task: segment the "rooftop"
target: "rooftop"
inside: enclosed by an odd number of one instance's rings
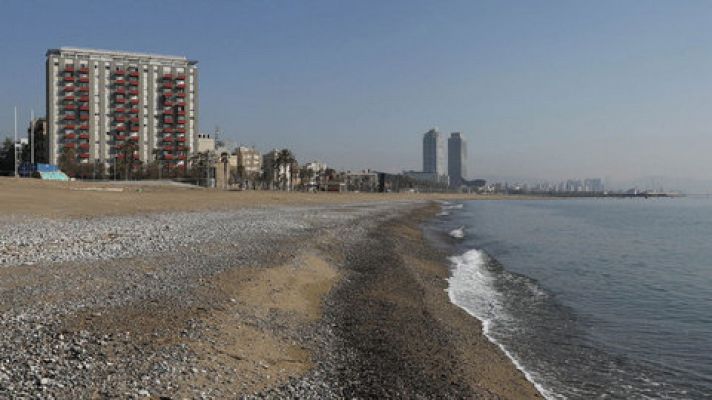
[[[57,49],[48,49],[46,55],[47,56],[54,54],[69,53],[81,53],[99,55],[111,57],[116,57],[139,58],[172,61],[183,61],[193,65],[199,62],[195,60],[189,60],[184,56],[178,56],[147,53],[133,52],[117,51],[100,49],[65,47],[61,47]]]

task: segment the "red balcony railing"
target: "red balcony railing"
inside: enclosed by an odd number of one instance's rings
[[[89,106],[87,105],[83,105],[79,107],[80,111],[87,111],[89,110]]]
[[[79,157],[83,159],[87,159],[90,158],[90,154],[88,153],[83,153],[79,154]]]
[[[75,91],[76,88],[72,85],[67,85],[69,86],[64,86],[63,89],[66,92],[71,92]]]
[[[76,147],[75,143],[66,143],[64,146],[65,148],[74,149]]]
[[[186,138],[184,137],[180,137],[176,138],[176,141],[179,142],[185,142],[186,140]]]
[[[126,120],[126,118],[122,116],[117,116],[114,118],[116,122],[125,122]]]
[[[139,71],[130,71],[129,76],[132,77],[139,77]]]
[[[177,103],[176,101],[176,106],[183,107],[185,107],[186,104],[185,101],[178,101]]]
[[[79,130],[86,131],[89,129],[89,125],[87,124],[83,124],[78,127]]]
[[[132,105],[136,105],[139,104],[139,99],[131,99],[130,102]]]
[[[134,117],[130,119],[130,122],[134,123],[138,123],[139,122],[139,118],[135,117]]]
[[[137,135],[133,135],[128,139],[134,142],[138,142],[140,139],[141,138]]]
[[[64,120],[76,120],[76,116],[74,115],[65,115],[64,118]]]
[[[169,80],[173,78],[173,75],[171,74],[164,74],[162,79]]]
[[[89,100],[89,96],[82,96],[77,99],[81,102],[88,102]]]
[[[66,76],[62,79],[66,82],[74,82],[75,80],[76,79],[72,76]]]
[[[88,116],[90,115],[82,114],[84,115],[80,115],[79,119],[82,121],[88,121],[90,117]]]
[[[130,130],[132,132],[139,132],[140,128],[139,126],[132,126]]]
[[[163,150],[166,151],[172,151],[174,150],[174,146],[170,145],[167,145],[163,147]]]
[[[116,107],[115,109],[115,113],[125,113],[126,111],[126,109],[122,107]]]
[[[171,107],[173,105],[172,101],[168,100],[164,100],[163,105],[169,107]]]
[[[173,160],[174,158],[175,157],[171,154],[165,154],[164,157],[165,160]]]
[[[89,149],[90,145],[87,143],[83,143],[79,145],[79,148],[85,150]]]
[[[181,89],[185,88],[186,84],[185,86],[185,83],[178,83],[177,85],[176,83],[176,88]]]
[[[179,155],[178,158],[180,160],[186,160],[187,158],[187,156],[185,155]]]
[[[122,69],[118,69],[113,73],[116,75],[125,75],[126,73],[126,71]]]
[[[124,154],[117,154],[116,157],[117,159],[122,160],[125,158]]]
[[[129,94],[132,95],[138,95],[139,93],[140,92],[136,89],[131,89],[130,91],[129,89]]]
[[[130,113],[133,114],[137,114],[139,113],[139,109],[137,108],[132,108],[131,110],[130,108]]]
[[[79,135],[79,139],[86,140],[90,139],[90,135],[85,133]]]
[[[175,94],[176,96],[180,98],[184,98],[186,97],[186,93],[184,92],[179,92]]]
[[[122,132],[126,131],[126,126],[117,126],[115,131]]]
[[[68,140],[72,140],[76,138],[76,134],[72,133],[69,133],[64,135],[64,138]]]
[[[115,101],[116,103],[123,104],[127,101],[126,100],[125,98],[116,98]]]
[[[162,86],[163,88],[168,89],[172,88],[172,83],[170,82],[164,82]]]
[[[65,106],[64,104],[64,109],[67,110],[76,110],[77,106],[74,104],[66,104]]]
[[[167,127],[166,126],[163,130],[163,133],[173,133],[173,128]]]
[[[186,114],[187,113],[183,110],[180,110],[179,112],[178,110],[176,114],[180,116],[185,116]]]
[[[186,129],[184,128],[176,128],[176,133],[186,133]]]
[[[173,142],[174,140],[174,138],[170,136],[167,136],[163,138],[163,142],[169,143],[167,142]]]
[[[185,80],[186,78],[186,76],[184,75],[178,75],[176,78],[176,80]]]
[[[68,101],[74,101],[75,97],[74,95],[64,95],[63,100]]]
[[[64,126],[65,131],[73,131],[75,129],[75,125],[73,124],[68,124]]]
[[[137,80],[131,80],[127,83],[131,86],[135,86],[134,87],[139,85],[139,81]]]
[[[67,72],[74,72],[75,70],[74,66],[72,65],[65,65],[64,71]]]
[[[164,121],[164,123],[168,124],[172,124],[173,123],[173,119],[171,118],[165,118]]]
[[[126,136],[124,135],[116,135],[115,138],[116,141],[124,141],[126,138]]]
[[[89,81],[89,77],[80,77],[79,80],[79,82],[84,83],[88,83]]]
[[[87,86],[82,86],[84,87],[80,87],[79,90],[81,92],[89,92],[89,87]]]
[[[121,85],[125,84],[126,81],[125,80],[123,77],[118,77],[115,79],[115,83],[119,85]]]
[[[87,67],[80,67],[79,70],[80,73],[84,73],[85,74],[89,73],[89,68]]]
[[[116,87],[115,93],[119,94],[123,94],[122,95],[126,93],[126,89],[123,87],[118,87],[117,89]]]

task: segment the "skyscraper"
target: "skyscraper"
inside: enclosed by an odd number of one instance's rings
[[[55,165],[62,155],[72,155],[80,163],[99,162],[110,165],[121,159],[148,162],[158,159],[170,167],[184,165],[197,144],[198,114],[198,77],[197,62],[183,57],[72,48],[49,49],[46,54],[47,92],[48,162]]]
[[[466,143],[460,132],[453,132],[448,140],[448,173],[451,186],[459,186],[465,183],[467,173],[466,169],[467,155]]]
[[[444,156],[444,146],[440,131],[439,133],[435,127],[424,134],[423,141],[423,173],[429,173],[437,175],[435,176],[440,176],[445,174]]]

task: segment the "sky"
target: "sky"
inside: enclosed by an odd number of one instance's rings
[[[659,177],[712,183],[712,1],[502,1],[366,1],[124,1],[120,2],[3,0],[0,15],[0,136],[13,133],[13,106],[20,107],[21,127],[26,127],[30,109],[44,114],[44,63],[46,49],[69,46],[183,55],[200,62],[200,129],[209,133],[219,126],[224,138],[261,149],[290,147],[300,161],[321,160],[337,168],[356,170],[367,168],[394,172],[421,168],[421,135],[434,126],[445,134],[461,131],[468,141],[468,176],[551,180],[592,177],[621,182]]]

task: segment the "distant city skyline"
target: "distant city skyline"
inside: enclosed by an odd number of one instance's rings
[[[45,115],[43,55],[48,48],[72,46],[167,54],[187,54],[201,61],[201,132],[211,132],[219,125],[225,138],[265,150],[289,147],[300,160],[323,160],[338,169],[374,169],[394,172],[420,169],[420,140],[414,133],[428,126],[459,127],[473,144],[467,165],[471,178],[520,177],[532,180],[562,180],[570,176],[599,177],[608,182],[668,181],[703,190],[712,189],[709,151],[712,145],[712,66],[712,3],[688,1],[600,2],[453,1],[445,3],[429,1],[269,3],[213,2],[210,6],[181,0],[168,8],[161,2],[132,4],[132,18],[112,12],[109,4],[80,0],[72,8],[50,1],[5,1],[0,19],[4,60],[0,68],[0,136],[13,136],[12,106],[20,108],[20,128],[27,125],[31,108],[39,116]],[[189,18],[181,29],[181,40],[170,41],[158,34]],[[83,28],[57,22],[76,18],[80,8]]]

